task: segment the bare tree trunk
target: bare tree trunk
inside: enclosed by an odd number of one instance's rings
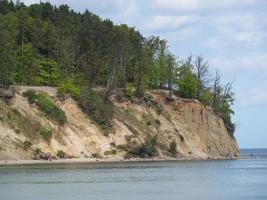
[[[115,60],[113,64],[112,69],[109,75],[109,77],[107,83],[106,89],[104,97],[104,102],[107,103],[109,101],[113,91],[114,87],[114,79],[116,72],[117,69],[116,64],[117,66],[116,59],[117,61],[116,57]]]
[[[137,97],[141,97],[142,95],[142,83],[143,75],[144,65],[144,61],[141,62],[143,63],[139,65],[139,70],[137,83],[136,88],[135,94]]]

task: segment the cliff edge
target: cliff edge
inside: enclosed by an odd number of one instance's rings
[[[189,100],[175,97],[171,100],[167,100],[167,92],[163,90],[150,90],[146,95],[150,98],[133,101],[128,100],[124,101],[118,101],[114,95],[111,100],[114,106],[114,114],[111,130],[104,130],[94,122],[82,111],[77,103],[71,97],[61,100],[57,97],[57,89],[49,87],[18,87],[14,97],[6,102],[0,98],[0,160],[32,159],[57,158],[61,157],[68,158],[111,158],[120,159],[138,157],[147,157],[149,154],[146,149],[142,149],[144,145],[151,146],[157,158],[164,159],[171,157],[182,159],[231,159],[239,157],[239,149],[234,136],[228,133],[223,120],[210,108],[205,106],[196,100]],[[66,116],[67,121],[63,126],[48,118],[35,104],[30,104],[22,93],[29,90],[34,90],[38,92],[46,92],[53,100],[55,105],[64,111]]]

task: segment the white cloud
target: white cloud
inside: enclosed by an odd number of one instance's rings
[[[155,0],[155,6],[162,9],[175,10],[192,10],[197,8],[199,3],[199,1],[197,0],[178,0],[180,1],[174,0]]]
[[[177,31],[181,26],[188,25],[198,19],[194,16],[154,16],[151,18],[147,19],[145,24],[144,25],[144,29],[148,31],[156,31],[167,32],[171,30]]]
[[[225,0],[221,1],[217,0],[155,0],[155,7],[159,9],[165,9],[171,11],[188,11],[204,9],[222,9],[235,7],[239,6],[243,6],[258,5],[265,4],[264,0]]]
[[[210,61],[211,65],[225,72],[242,72],[249,71],[261,73],[266,73],[267,75],[267,62],[266,64],[267,58],[267,53],[247,53],[249,54],[244,54],[239,56],[235,56],[230,58],[224,57],[211,58]]]

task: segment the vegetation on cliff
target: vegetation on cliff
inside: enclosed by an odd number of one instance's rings
[[[60,95],[70,94],[78,101],[81,107],[89,116],[103,127],[109,127],[113,111],[109,101],[114,88],[122,88],[125,98],[131,98],[135,96],[139,98],[144,96],[146,89],[169,89],[169,101],[173,94],[185,98],[197,99],[206,105],[212,107],[223,119],[230,133],[234,132],[234,125],[231,120],[232,111],[231,106],[234,101],[231,82],[225,85],[222,84],[218,72],[213,79],[209,71],[208,62],[201,56],[194,57],[190,56],[183,60],[177,59],[170,51],[166,40],[153,36],[146,38],[138,31],[126,25],[117,25],[109,20],[100,18],[87,10],[83,13],[79,13],[72,10],[66,5],[54,6],[47,2],[26,6],[18,0],[15,5],[12,1],[2,0],[0,6],[0,87],[8,88],[10,84],[19,85],[55,86],[59,88]],[[54,117],[47,108],[55,109],[44,96],[44,101],[37,97],[37,105],[49,116]],[[92,90],[97,86],[101,86],[106,89],[100,93],[96,93]],[[60,125],[65,123],[64,115],[58,111],[56,118],[60,115]],[[171,149],[175,149],[174,143]]]

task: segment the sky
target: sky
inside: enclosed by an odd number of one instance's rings
[[[237,126],[235,135],[240,148],[267,148],[267,35],[267,0],[160,0],[49,0],[54,5],[65,4],[76,11],[82,12],[86,9],[98,15],[104,19],[110,19],[117,24],[126,24],[139,30],[144,36],[157,35],[164,39],[168,40],[171,51],[178,57],[182,59],[190,55],[201,55],[207,59],[211,68],[211,72],[219,71],[222,77],[223,82],[234,81],[234,89],[236,101],[233,107],[235,112],[233,119]],[[39,0],[23,0],[25,4],[39,3]]]

